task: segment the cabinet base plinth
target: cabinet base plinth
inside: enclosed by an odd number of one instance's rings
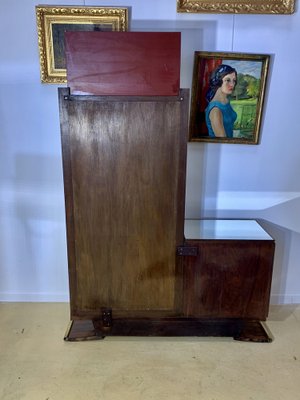
[[[255,320],[225,319],[192,319],[188,318],[162,319],[155,320],[151,319],[114,319],[111,327],[104,327],[101,320],[72,320],[65,335],[64,340],[71,341],[100,340],[107,336],[167,336],[172,337],[176,336],[213,337],[233,337],[234,340],[265,343],[270,343],[272,338],[260,321]]]
[[[97,340],[104,339],[105,336],[99,335],[97,331],[95,329],[92,320],[72,320],[69,324],[69,325],[65,334],[64,339],[66,341],[80,341]]]
[[[268,330],[266,326],[265,328],[262,323],[259,321],[246,321],[240,332],[233,337],[235,340],[252,342],[263,343],[270,343],[274,340],[271,334]]]

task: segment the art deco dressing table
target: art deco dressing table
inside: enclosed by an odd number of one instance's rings
[[[270,341],[270,337],[259,322],[266,319],[268,311],[274,249],[274,241],[256,221],[214,221],[184,220],[189,91],[177,88],[179,77],[174,76],[174,69],[170,67],[171,72],[167,90],[176,91],[171,95],[101,95],[72,93],[69,88],[59,88],[59,99],[65,194],[71,315],[71,322],[65,337],[67,341],[98,339],[111,335],[218,336],[231,336],[239,340]],[[75,54],[81,54],[76,45],[82,43],[82,52],[97,39],[93,32],[85,43],[75,36],[83,34],[73,32],[67,47],[71,52],[71,70],[75,87],[80,80],[80,92],[85,69],[81,69],[80,79],[76,76]],[[146,79],[142,67],[137,72],[142,91],[150,89],[147,84],[156,78]],[[164,53],[159,50],[156,68],[164,67],[161,77],[166,75],[168,61],[161,62]],[[174,49],[178,49],[178,33],[174,40]],[[133,42],[139,49],[143,40]],[[80,67],[86,59],[79,56]],[[88,78],[94,79],[96,74],[89,73]],[[151,49],[158,40],[151,40]],[[102,74],[96,83],[101,86]],[[178,51],[174,59],[179,60]],[[114,73],[120,74],[117,67]]]

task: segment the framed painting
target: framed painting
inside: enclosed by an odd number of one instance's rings
[[[128,31],[128,8],[124,7],[84,7],[66,6],[62,7],[56,6],[43,6],[37,5],[36,10],[40,66],[41,82],[59,84],[66,83],[66,70],[64,42],[64,33],[67,31]]]
[[[202,142],[223,143],[257,144],[258,145],[266,84],[270,55],[235,53],[209,52],[196,51],[194,57],[194,67],[193,76],[189,134],[189,140]]]
[[[198,13],[219,13],[242,14],[292,14],[295,10],[295,0],[218,0],[214,1],[208,0],[177,0],[177,12]]]

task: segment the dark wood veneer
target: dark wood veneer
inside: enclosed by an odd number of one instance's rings
[[[185,302],[184,311],[187,316],[219,318],[241,318],[265,320],[268,314],[274,250],[274,242],[270,240],[188,240],[187,245],[198,247],[198,256],[185,258],[185,269],[184,290]]]
[[[236,340],[267,341],[272,340],[259,321],[266,319],[268,313],[274,249],[274,240],[184,240],[185,178],[187,143],[188,90],[181,90],[178,96],[87,96],[71,95],[68,89],[60,88],[59,93],[66,213],[71,313],[71,324],[64,339],[71,341],[97,339],[110,335],[219,336],[233,336]]]
[[[176,247],[183,242],[187,124],[188,90],[181,90],[180,96],[159,97],[70,96],[68,89],[59,89],[66,205],[71,304],[71,318],[99,315],[101,307],[110,307],[124,313],[135,311],[145,316],[152,311],[176,315],[182,310],[182,281],[181,262],[176,259]]]

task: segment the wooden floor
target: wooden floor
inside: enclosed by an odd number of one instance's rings
[[[231,338],[157,337],[148,338],[132,337],[108,337],[103,340],[86,342],[65,342],[63,338],[69,322],[69,309],[66,303],[1,303],[0,308],[1,327],[0,334],[0,400],[153,400],[294,400],[299,399],[300,385],[300,305],[272,306],[267,325],[274,339],[272,343],[248,343],[235,341]]]

